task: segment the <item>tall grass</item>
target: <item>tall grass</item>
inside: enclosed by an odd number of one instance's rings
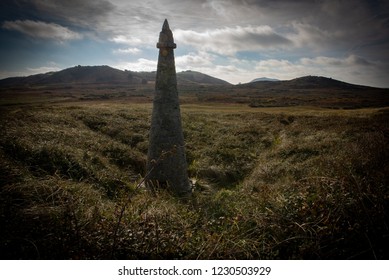
[[[308,259],[387,258],[388,229],[389,115],[387,110],[345,111],[280,110],[273,107],[272,111],[236,108],[192,109],[183,107],[183,124],[190,178],[195,182],[192,200],[184,202],[171,196],[165,189],[150,193],[141,187],[148,144],[148,134],[151,109],[149,105],[93,104],[70,106],[11,107],[2,112],[0,128],[0,218],[0,250],[2,258],[81,259],[122,258],[247,259]]]

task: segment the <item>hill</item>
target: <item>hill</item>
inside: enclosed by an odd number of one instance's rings
[[[318,76],[305,76],[290,80],[280,81],[269,81],[265,80],[236,85],[233,96],[234,102],[247,103],[252,107],[274,107],[297,106],[315,106],[329,108],[342,108],[347,109],[367,107],[380,107],[389,106],[389,93],[388,89],[377,88],[352,84],[330,78]]]
[[[80,66],[80,65],[56,72],[52,72],[24,77],[13,77],[0,80],[0,87],[19,87],[41,85],[76,85],[111,84],[117,85],[120,84],[134,85],[139,84],[144,84],[155,81],[155,72],[137,72],[125,70],[124,71],[107,66]],[[186,84],[190,85],[197,84],[220,85],[227,85],[230,83],[199,72],[191,71],[184,71],[186,72],[177,73],[177,79],[179,84]]]
[[[280,80],[272,78],[262,77],[261,78],[257,78],[252,80],[250,83],[256,82],[267,81],[273,82],[280,81]]]
[[[256,79],[248,83],[240,85],[240,87],[247,88],[267,89],[269,88],[281,90],[302,89],[308,90],[317,89],[362,89],[373,88],[366,86],[352,84],[337,80],[336,79],[319,76],[303,76],[295,79],[287,80],[279,81],[281,80],[274,80],[266,78],[262,78]]]
[[[199,72],[188,70],[189,71],[185,71],[177,73],[177,77],[179,85],[180,84],[203,84],[222,85],[229,85],[229,83],[221,79],[216,78]]]
[[[77,84],[109,83],[141,83],[141,78],[135,78],[130,73],[109,67],[110,66],[74,66],[76,67],[69,68],[56,72],[51,72],[23,77],[13,77],[0,80],[0,86],[5,87],[10,87],[19,86],[17,87],[40,85]]]
[[[351,89],[356,89],[371,88],[367,86],[365,86],[352,84],[341,81],[335,79],[319,76],[303,76],[305,77],[296,78],[285,82],[285,85],[289,87],[290,88],[300,88],[304,89],[309,88],[313,89],[314,88],[324,88]]]

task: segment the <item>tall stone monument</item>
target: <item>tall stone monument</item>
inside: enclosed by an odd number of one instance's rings
[[[187,173],[187,164],[186,160],[179,102],[178,96],[174,54],[175,45],[172,32],[166,18],[159,36],[159,41],[156,46],[159,48],[159,54],[156,78],[155,91],[155,95],[153,105],[152,119],[149,140],[149,145],[147,163],[147,170],[146,185],[151,188],[166,187],[179,196],[190,196],[191,190]]]

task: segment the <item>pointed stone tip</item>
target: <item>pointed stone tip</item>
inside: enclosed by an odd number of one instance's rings
[[[172,49],[176,48],[176,44],[174,42],[172,31],[170,30],[169,25],[167,19],[165,19],[162,29],[162,30],[160,33],[159,40],[156,46],[158,48],[172,48]]]
[[[169,26],[167,19],[166,18],[163,24],[162,30],[166,30],[170,29]]]

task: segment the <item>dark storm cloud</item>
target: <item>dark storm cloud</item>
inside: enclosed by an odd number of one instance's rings
[[[202,33],[188,30],[176,30],[175,35],[178,40],[185,44],[195,46],[199,49],[206,50],[221,54],[232,55],[239,51],[249,51],[262,49],[281,48],[290,45],[292,42],[288,39],[278,34],[268,26],[251,27],[253,26],[245,27],[238,26],[234,28],[225,28],[221,29],[207,30]]]
[[[309,39],[312,45],[321,45],[324,43],[329,46],[335,47],[339,44],[357,47],[367,43],[374,43],[383,42],[388,40],[389,30],[388,26],[389,22],[389,1],[351,0],[337,1],[333,0],[311,1],[297,1],[275,0],[271,1],[259,0],[237,0],[223,1],[211,0],[206,2],[206,5],[214,10],[214,14],[225,12],[226,15],[231,15],[230,19],[240,20],[240,22],[250,21],[251,23],[255,22],[259,25],[268,25],[275,29],[280,28],[287,30],[288,28],[296,34],[302,36],[302,38],[295,38],[306,44]],[[234,23],[239,25],[239,21]],[[229,24],[235,24],[230,21]]]
[[[110,39],[128,37],[128,42],[151,41],[151,34],[164,18],[171,18],[173,28],[201,33],[214,30],[242,28],[270,26],[275,34],[258,36],[249,32],[244,37],[240,35],[239,40],[247,40],[247,45],[253,45],[256,40],[259,46],[267,46],[271,48],[275,45],[287,44],[292,41],[297,47],[309,47],[313,49],[354,51],[363,56],[364,52],[369,52],[369,46],[388,44],[388,25],[389,21],[387,1],[350,0],[342,1],[324,0],[320,1],[252,0],[217,0],[189,1],[167,0],[163,1],[85,0],[70,0],[66,1],[58,0],[13,0],[11,6],[20,8],[20,13],[26,14],[25,8],[31,9],[30,14],[35,13],[34,18],[22,17],[14,20],[36,20],[56,23],[76,31],[83,28],[93,32],[103,38],[108,36]],[[227,32],[226,41],[230,41],[233,34]],[[236,48],[244,44],[235,44]]]
[[[55,22],[60,24],[93,29],[113,11],[115,7],[111,2],[104,0],[68,0],[64,1],[60,0],[6,0],[8,9],[13,20],[40,20],[46,22]],[[11,19],[8,15],[8,20],[12,20]]]
[[[72,31],[67,28],[54,23],[47,23],[39,21],[23,20],[25,21],[17,20],[15,21],[5,21],[1,27],[5,29],[17,31],[24,34],[34,38],[47,39],[53,40],[61,42],[71,40],[81,39],[83,37],[79,33]]]

